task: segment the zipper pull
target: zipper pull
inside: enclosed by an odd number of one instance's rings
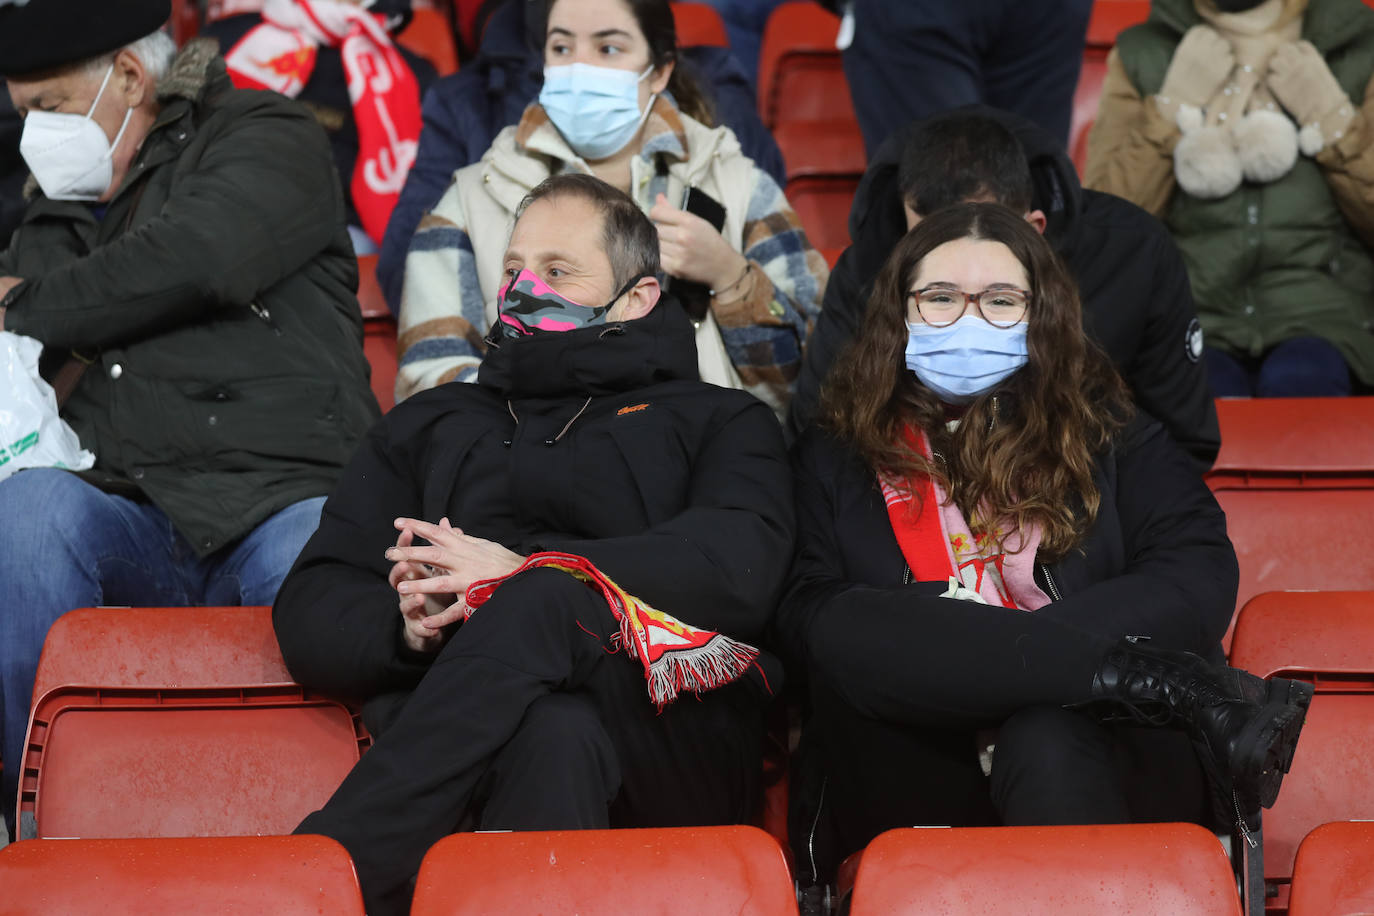
[[[256,301],[252,301],[249,305],[251,311],[271,328],[277,336],[282,336],[282,331],[271,315],[269,310]]]
[[[1236,814],[1236,825],[1241,835],[1247,844],[1252,849],[1258,848],[1258,844],[1254,839],[1241,812],[1237,793],[1233,788],[1232,795],[1233,806]]]

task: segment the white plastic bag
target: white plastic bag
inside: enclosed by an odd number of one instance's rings
[[[83,470],[91,468],[95,462],[95,456],[81,447],[78,437],[59,416],[53,389],[39,376],[38,365],[42,345],[34,339],[9,332],[0,332],[0,481],[22,468],[49,467]]]

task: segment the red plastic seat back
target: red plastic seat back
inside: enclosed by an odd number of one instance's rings
[[[799,178],[788,183],[786,194],[787,198],[803,227],[812,246],[822,250],[842,250],[849,246],[848,218],[859,180],[855,177],[837,176]]]
[[[1374,397],[1343,398],[1221,398],[1216,403],[1223,445],[1208,480],[1213,489],[1262,488],[1374,487]]]
[[[1099,916],[1104,913],[1185,916],[1208,914],[1239,916],[1241,908],[1230,865],[1215,835],[1192,824],[1137,824],[1057,827],[938,828],[890,830],[874,839],[864,851],[854,885],[851,916],[892,916],[896,914],[1012,912],[1034,916]]]
[[[718,12],[709,4],[698,2],[674,2],[670,4],[674,18],[679,48],[701,45],[728,47],[729,41],[725,26]]]
[[[356,713],[344,704],[294,685],[281,658],[267,607],[216,607],[212,608],[86,608],[67,613],[50,629],[40,661],[20,783],[20,833],[24,838],[221,835],[286,833],[327,800],[370,742]]]
[[[1374,913],[1374,822],[1334,822],[1318,827],[1304,839],[1298,850],[1294,871],[1289,916],[1333,916],[1337,914]]]
[[[439,76],[445,76],[456,72],[459,65],[456,44],[448,16],[443,10],[426,5],[414,4],[412,22],[395,38],[398,44],[429,61],[438,71]]]
[[[34,699],[61,685],[144,687],[212,687],[292,683],[273,632],[269,606],[118,608],[81,608],[62,615],[49,630],[37,670]]]
[[[321,836],[88,840],[30,840],[0,848],[0,911],[9,916],[50,916],[54,914],[103,914],[109,916],[168,916],[172,914],[211,913],[220,916],[302,916],[320,914],[363,916],[363,906],[354,867],[345,849],[335,841]]]
[[[1079,79],[1074,96],[1068,149],[1081,176],[1086,163],[1087,136],[1097,115],[1106,69],[1106,60],[1120,32],[1131,26],[1145,21],[1149,14],[1149,0],[1095,0],[1089,22]]]
[[[421,866],[411,916],[458,916],[499,913],[505,916],[569,913],[591,916],[648,912],[666,916],[729,913],[744,916],[795,916],[797,910],[792,884],[781,849],[771,836],[752,826],[458,834],[443,839],[429,850]]]
[[[1280,674],[1312,680],[1317,688],[1294,758],[1276,804],[1263,818],[1266,880],[1280,893],[1269,901],[1270,912],[1283,910],[1299,844],[1312,829],[1328,821],[1374,818],[1374,772],[1365,764],[1374,758],[1374,592],[1265,593],[1247,604],[1239,617],[1230,662],[1262,676]]]
[[[378,255],[364,255],[358,257],[359,280],[358,299],[363,318],[364,330],[364,352],[371,368],[371,387],[383,412],[388,411],[395,403],[395,379],[398,371],[397,324],[387,305],[376,276]]]
[[[758,94],[761,118],[770,129],[785,120],[823,120],[856,123],[852,100],[844,73],[840,52],[835,45],[840,19],[813,1],[796,0],[778,6],[772,13],[764,29],[760,51]]]

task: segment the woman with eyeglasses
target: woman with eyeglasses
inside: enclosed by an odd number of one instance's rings
[[[802,875],[826,884],[837,862],[883,830],[899,826],[1088,823],[1166,820],[1247,822],[1273,801],[1296,742],[1311,688],[1278,679],[1268,682],[1223,665],[1220,644],[1235,601],[1238,571],[1222,513],[1186,457],[1154,421],[1134,411],[1108,357],[1085,337],[1075,286],[1045,240],[1021,216],[995,204],[963,204],[924,218],[899,244],[880,274],[862,326],[822,394],[822,422],[796,448],[798,545],[792,585],[778,617],[778,643],[808,683],[810,700],[794,788],[793,841]]]

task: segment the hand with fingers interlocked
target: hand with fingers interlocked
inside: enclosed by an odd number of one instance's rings
[[[400,596],[399,606],[404,622],[404,637],[408,647],[417,652],[433,653],[439,650],[447,637],[446,627],[462,620],[466,612],[463,596],[473,582],[510,575],[524,563],[525,558],[494,542],[466,534],[443,517],[437,524],[410,518],[397,518],[394,524],[399,533],[395,547],[387,549],[386,556],[394,564],[387,580]],[[429,541],[429,546],[414,546],[416,537]]]

